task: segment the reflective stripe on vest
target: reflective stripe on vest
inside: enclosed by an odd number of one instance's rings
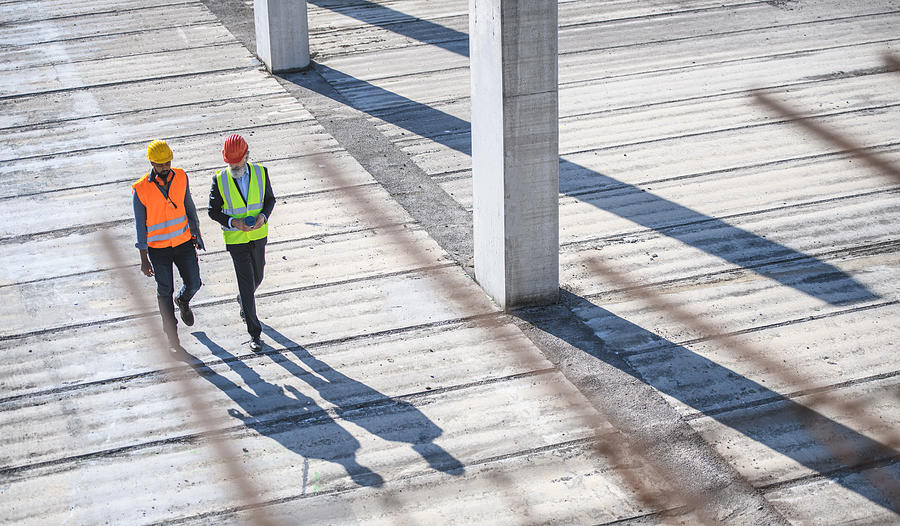
[[[217,171],[216,176],[217,187],[223,199],[222,212],[234,219],[241,219],[248,216],[257,217],[262,210],[265,196],[266,174],[264,168],[260,165],[248,163],[250,174],[250,181],[246,203],[241,195],[236,182],[228,169]],[[226,244],[235,244],[244,243],[266,237],[268,232],[268,223],[248,233],[234,227],[222,226],[224,240]]]
[[[148,236],[147,238],[148,246],[150,242],[155,242],[168,240],[184,234],[185,232],[189,232],[189,227],[186,216],[182,216],[184,217],[179,221],[184,221],[184,226],[180,229],[167,233],[163,233],[152,235],[150,235],[150,231],[148,228]]]
[[[140,179],[132,185],[139,199],[146,209],[146,219],[147,243],[149,248],[163,248],[181,245],[192,238],[184,206],[187,187],[187,177],[184,171],[180,169],[173,169],[174,175],[169,188],[169,199],[165,198],[155,183],[149,181],[149,173]]]
[[[182,222],[187,220],[187,216],[185,215],[180,216],[180,217],[163,222],[155,225],[151,225],[147,226],[148,232],[157,230],[178,224]]]

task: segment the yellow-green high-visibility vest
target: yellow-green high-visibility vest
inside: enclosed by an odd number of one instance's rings
[[[231,217],[237,219],[249,216],[257,216],[262,212],[266,182],[266,172],[261,165],[248,163],[250,174],[247,201],[245,202],[241,195],[236,183],[230,174],[228,169],[223,169],[216,172],[217,187],[224,200],[222,212]],[[268,233],[268,218],[266,224],[257,229],[247,232],[242,231],[236,228],[222,227],[225,244],[238,244],[260,239],[266,237]]]

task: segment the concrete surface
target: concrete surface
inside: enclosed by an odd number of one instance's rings
[[[887,71],[881,53],[897,50],[898,1],[560,1],[560,305],[505,315],[473,284],[472,271],[467,2],[313,0],[309,5],[313,69],[273,78],[255,58],[252,1],[11,0],[0,3],[0,135],[2,230],[0,234],[0,429],[0,522],[11,524],[245,524],[250,516],[223,465],[236,460],[259,492],[256,505],[278,524],[697,524],[696,515],[681,515],[685,491],[703,497],[706,512],[726,524],[892,524],[897,522],[898,334],[898,183],[752,102],[747,92],[759,88],[898,164],[896,73]],[[146,169],[145,142],[162,135],[190,176],[192,196],[203,208],[224,137],[237,130],[249,139],[252,157],[270,167],[278,203],[272,219],[267,275],[258,300],[267,349],[251,354],[237,312],[231,266],[215,225],[200,211],[209,251],[200,257],[204,284],[195,301],[197,324],[179,329],[190,357],[184,362],[163,361],[149,345],[143,322],[159,323],[153,310],[137,308],[123,285],[125,275],[141,279],[141,299],[152,300],[155,286],[138,272],[127,186]],[[628,286],[600,277],[591,265],[597,257],[715,329],[711,334],[651,307]],[[202,429],[176,382],[193,385],[217,426]],[[129,264],[119,269],[102,249],[99,234],[110,234]],[[233,447],[235,458],[212,456],[209,442],[220,438]],[[629,455],[609,455],[621,443],[631,447]]]

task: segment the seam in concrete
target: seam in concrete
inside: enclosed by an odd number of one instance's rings
[[[858,474],[862,471],[870,469],[888,468],[896,466],[900,468],[900,456],[887,456],[848,468],[843,468],[832,470],[821,471],[811,474],[793,479],[767,485],[759,486],[766,493],[771,493],[780,490],[805,485],[815,481],[832,482],[836,478]]]
[[[109,14],[118,14],[124,12],[129,12],[166,7],[171,7],[198,4],[202,3],[198,0],[190,0],[192,1],[176,2],[151,6],[143,6],[131,8],[125,7],[118,9],[85,12],[81,13],[36,19],[32,19],[16,20],[0,22],[0,27],[9,26],[27,23],[50,22],[63,20]]]
[[[314,284],[255,294],[257,299],[283,295],[312,290],[345,285],[355,283],[418,273],[426,274],[431,271],[443,269],[455,266],[455,263],[445,263],[443,264],[435,265],[348,279],[339,281]],[[0,341],[7,341],[48,334],[85,327],[112,323],[155,316],[159,311],[149,311],[141,313],[135,313],[99,320],[95,320],[74,324],[64,325],[22,333],[0,336]],[[192,309],[202,308],[220,305],[236,301],[232,298],[203,302],[198,302]]]
[[[739,58],[693,64],[686,66],[679,66],[597,77],[558,84],[560,88],[567,88],[590,84],[594,84],[598,82],[633,77],[692,70],[714,66],[744,62],[805,55],[818,52],[893,42],[900,40],[895,38],[846,44],[805,49],[767,55],[757,55]],[[378,105],[368,107],[364,110],[369,113],[412,107],[422,104],[433,104],[443,102],[443,100],[428,100],[397,104],[391,104],[390,106]],[[390,80],[421,75],[421,72],[412,73],[364,80],[363,82],[370,83],[381,80]],[[454,68],[443,68],[441,72],[468,70],[468,66]],[[592,53],[590,50],[561,54],[565,56]]]
[[[738,9],[769,3],[764,0],[729,4],[724,2],[720,5],[702,8],[685,9],[634,16],[605,19],[593,22],[583,22],[560,25],[560,29],[567,28],[598,25],[637,20],[663,18],[685,14],[691,14],[712,11]],[[405,24],[423,21],[435,23],[439,21],[457,18],[468,18],[468,13],[463,14],[439,16],[423,19],[410,15],[408,19],[398,20],[390,22],[379,23],[378,28],[385,28],[389,26]],[[359,31],[373,25],[361,21],[359,25],[349,25],[334,29],[311,31],[311,35],[330,34],[345,31]],[[317,11],[330,11],[341,14],[341,10],[317,7]],[[439,43],[456,41],[462,39],[448,39],[437,41]],[[378,5],[387,7],[393,3],[381,1]],[[415,44],[404,47],[416,47]],[[361,8],[365,4],[359,4]],[[343,15],[353,18],[351,15]],[[560,4],[569,2],[559,2]]]
[[[695,179],[715,175],[729,174],[746,170],[750,170],[831,158],[835,160],[842,160],[853,159],[853,156],[845,151],[832,151],[823,153],[795,157],[791,157],[767,162],[687,174],[608,186],[601,189],[587,189],[560,193],[561,197],[578,197],[599,194],[609,191],[619,190],[631,187],[638,187],[662,183]],[[432,178],[441,183],[463,180],[471,177],[471,169],[459,169],[443,172],[430,174]],[[900,142],[892,142],[864,147],[860,151],[875,153],[895,152]],[[603,149],[602,148],[586,150],[580,153],[589,153]],[[570,153],[563,153],[561,157],[571,155]]]
[[[46,154],[18,157],[6,159],[0,159],[1,163],[10,163],[25,160],[31,160],[53,158],[61,155],[70,156],[75,156],[94,151],[106,151],[114,147],[119,148],[126,148],[130,146],[137,146],[146,144],[146,139],[141,141],[121,142],[114,145],[102,145],[79,149],[74,149]],[[184,135],[166,137],[170,141],[181,140],[210,135],[221,134],[230,130],[239,131],[249,131],[275,127],[314,122],[314,118],[302,118],[282,122],[256,125],[240,128],[228,128],[218,131],[209,131]]]
[[[701,101],[706,102],[743,99],[749,97],[752,93],[762,91],[776,91],[788,88],[795,89],[799,87],[805,87],[845,79],[856,79],[864,77],[884,74],[888,75],[894,73],[888,66],[878,66],[859,70],[845,71],[828,78],[813,78],[809,80],[783,84],[762,85],[749,89],[720,92],[715,94],[682,98],[629,106],[622,106],[582,113],[568,113],[561,120],[574,120],[585,117],[592,117],[620,113],[628,113],[638,110],[663,106],[669,106],[673,107],[680,106],[685,102]]]
[[[307,343],[302,346],[308,350],[313,350],[355,341],[375,340],[387,336],[422,330],[429,330],[459,326],[479,320],[502,319],[506,314],[498,312],[439,321],[393,329],[378,332]],[[0,406],[33,397],[37,398],[90,388],[100,385],[126,383],[136,379],[179,373],[189,368],[188,365],[170,368],[147,371],[130,375],[89,382],[74,384],[47,390],[29,392],[0,399]],[[843,388],[852,384],[867,381],[874,381],[895,376],[898,372],[871,376],[863,379],[822,386],[814,389],[799,391],[783,395],[788,398]],[[786,321],[778,325],[786,326],[808,322],[816,319],[832,317],[895,305],[899,300],[885,303],[854,308],[819,316]],[[238,361],[248,361],[260,356],[279,354],[297,347],[273,348],[268,351],[249,353],[224,360],[214,359],[204,362],[207,366]],[[705,412],[701,414],[689,414],[682,417],[687,421],[737,409],[742,406],[731,406]],[[769,398],[748,403],[747,406],[769,404]],[[625,357],[637,356],[644,353],[638,352],[634,353],[620,352],[618,356]],[[656,352],[666,347],[662,346],[646,352]],[[764,330],[772,326],[762,326],[754,330]],[[215,303],[226,303],[231,300],[226,300]],[[672,343],[681,346],[688,343]],[[753,328],[743,332],[754,332]],[[152,312],[144,316],[153,316]]]
[[[111,37],[115,37],[140,34],[144,34],[149,30],[145,28],[126,31],[107,33],[101,33],[92,35],[49,40],[28,42],[23,44],[15,43],[4,44],[4,47],[12,50],[19,49],[28,49],[53,44],[79,42],[108,39]],[[206,26],[220,26],[219,22],[215,20],[214,20],[167,26],[153,26],[152,31],[173,30],[195,27]],[[111,58],[119,58],[140,55],[149,53],[137,53],[133,55],[119,55],[98,59],[71,61],[66,63],[73,63],[103,60]],[[41,64],[32,64],[27,67],[43,67],[56,65],[52,62]],[[183,50],[192,48],[167,48],[165,52]],[[208,46],[197,46],[199,48]]]
[[[96,188],[108,185],[117,186],[124,184],[129,185],[135,181],[134,177],[106,181],[78,186],[54,188],[33,193],[0,196],[0,201],[16,199],[23,197],[39,196],[47,194],[91,188]],[[286,157],[275,157],[262,159],[258,161],[263,164],[299,159],[308,160],[320,156],[333,155],[341,150],[326,151]],[[292,194],[286,196],[302,196],[328,192],[343,188],[343,189],[374,185],[377,182],[368,182],[366,183],[358,183],[348,187],[335,187]],[[218,164],[214,166],[201,166],[188,170],[192,174],[200,172],[213,173],[223,167]],[[52,157],[70,157],[68,153],[59,153]]]
[[[158,106],[104,113],[98,113],[70,118],[50,119],[42,119],[39,124],[23,124],[4,127],[0,127],[0,131],[27,130],[49,129],[62,124],[104,119],[126,115],[137,115],[142,113],[159,112],[169,110],[202,106],[220,106],[228,103],[258,100],[270,100],[286,97],[282,90],[274,90],[271,92],[245,96],[236,96],[224,98],[205,98],[200,101]],[[52,156],[62,155],[58,153],[47,155]],[[305,154],[298,157],[308,156],[313,154]]]
[[[591,84],[606,80],[639,76],[651,74],[706,68],[712,66],[737,63],[751,61],[768,60],[776,58],[806,55],[823,51],[828,51],[893,42],[900,40],[896,38],[859,42],[832,46],[826,46],[765,55],[757,55],[717,61],[707,62],[682,66],[643,71],[618,75],[611,75],[579,80],[565,85],[570,86],[584,84]],[[579,51],[571,54],[578,54],[583,53]]]
[[[603,147],[586,150],[568,151],[560,155],[567,155],[582,154],[588,152],[610,150],[625,147],[642,146],[679,139],[684,139],[731,132],[751,130],[771,126],[780,126],[794,123],[797,119],[773,119],[769,121],[741,126],[706,130],[680,135],[674,135],[654,138],[644,141],[638,141],[626,143],[619,143]],[[814,119],[824,119],[838,116],[869,113],[896,108],[900,103],[894,103],[877,106],[871,106],[836,112],[805,115],[803,116]],[[866,151],[873,147],[865,147]]]
[[[378,226],[324,233],[294,238],[282,238],[267,242],[267,249],[284,245],[312,240],[325,241],[334,237],[350,236],[356,234],[377,234],[376,230],[400,227],[407,227],[409,232],[422,231],[418,224],[411,222],[401,222],[399,223],[388,223]],[[49,277],[17,282],[0,283],[0,289],[10,287],[52,282],[53,280],[92,275],[115,270],[132,269],[139,268],[141,264],[127,264],[129,265],[105,267],[98,266],[91,270],[66,274],[57,274]],[[205,251],[197,256],[202,260],[213,256],[224,255],[228,251],[224,249],[215,251]]]
[[[859,245],[831,251],[817,252],[811,252],[802,256],[772,260],[754,264],[748,264],[712,272],[698,274],[665,280],[644,283],[640,288],[660,288],[681,283],[693,282],[713,279],[724,275],[744,273],[748,271],[814,258],[824,261],[840,259],[855,256],[859,254],[866,255],[883,254],[890,253],[900,246],[900,241],[893,240],[863,245]],[[616,288],[591,293],[585,296],[587,299],[596,300],[605,296],[635,290],[629,287]]]
[[[880,303],[855,307],[843,310],[817,315],[811,315],[806,317],[760,326],[753,327],[708,337],[687,340],[679,344],[681,346],[691,345],[722,337],[737,336],[761,331],[774,328],[784,327],[801,323],[834,317],[857,312],[861,312],[900,304],[900,300],[891,300]],[[643,351],[637,353],[627,354],[627,356],[636,356],[642,354],[646,354]]]
[[[775,207],[720,216],[712,218],[623,232],[619,232],[613,235],[600,237],[582,239],[561,244],[561,250],[565,251],[580,248],[585,245],[594,245],[600,242],[616,242],[627,236],[655,235],[654,232],[666,236],[665,231],[679,230],[687,227],[698,226],[710,222],[732,219],[752,217],[763,214],[780,211],[801,209],[814,206],[859,198],[900,193],[900,189],[893,187],[886,187],[873,191],[812,201],[808,201]],[[851,250],[865,249],[887,243],[892,243],[896,241],[887,241],[864,245],[855,245]],[[804,253],[809,256],[833,253],[832,252]],[[755,268],[759,265],[742,266],[742,268]],[[834,252],[842,252],[844,249]],[[780,261],[790,261],[790,259]]]
[[[168,48],[163,51],[153,51],[139,52],[126,55],[118,55],[106,57],[89,59],[70,59],[65,64],[81,64],[103,62],[120,59],[126,59],[145,56],[150,56],[196,50],[232,46],[233,42],[219,42],[202,45],[196,45],[185,47],[177,47]],[[55,63],[45,63],[43,64],[31,64],[16,71],[26,71],[39,68],[56,67]],[[208,23],[205,25],[210,25],[217,26],[218,24]]]
[[[755,88],[720,92],[714,94],[688,97],[677,99],[667,99],[663,101],[627,106],[620,106],[592,112],[566,114],[561,120],[587,116],[603,115],[613,113],[623,113],[627,111],[651,108],[659,106],[677,106],[684,102],[724,100],[749,96],[752,92],[759,91],[776,90],[816,84],[820,84],[834,80],[859,78],[871,75],[888,74],[894,74],[894,70],[886,66],[878,66],[856,70],[842,71],[825,77],[782,84],[762,85]],[[458,104],[462,101],[469,100],[469,97],[461,97],[451,100],[441,100],[429,106],[434,109]],[[395,113],[393,109],[384,109],[370,112],[375,117]],[[409,142],[412,138],[400,142]],[[569,84],[576,84],[580,81]]]
[[[892,306],[900,303],[897,299],[885,302],[850,308],[818,315],[813,315],[760,326],[752,327],[730,332],[678,342],[670,342],[651,349],[630,352],[621,350],[618,354],[624,358],[629,358],[654,353],[671,346],[683,347],[717,339],[718,338],[745,335],[770,329],[790,326],[849,314]],[[590,299],[591,295],[585,298]]]
[[[703,172],[699,172],[671,177],[641,181],[629,184],[623,183],[596,190],[583,190],[564,193],[565,197],[580,197],[600,194],[611,191],[615,191],[631,187],[637,187],[670,182],[691,180],[706,177],[729,174],[743,171],[777,167],[787,164],[798,164],[808,161],[821,160],[831,158],[836,161],[854,159],[853,155],[845,151],[830,151],[824,153],[795,157],[786,158],[772,161]],[[900,146],[900,142],[890,142],[863,148],[859,151],[874,153],[895,152],[897,146]],[[580,153],[589,153],[597,150],[587,150]]]
[[[274,499],[252,505],[239,506],[156,523],[152,526],[170,526],[215,517],[221,517],[235,514],[252,509],[268,507],[309,498],[339,495],[359,491],[367,491],[366,487],[354,486],[321,491],[313,493],[306,493]],[[577,447],[581,447],[586,450],[589,443],[596,439],[592,436],[587,438],[575,439],[559,443],[520,451],[504,455],[475,460],[462,466],[465,467],[476,467],[506,460],[516,459],[539,453],[556,450],[560,450]],[[434,474],[434,470],[428,470],[402,475],[384,483],[388,486],[401,482]]]
[[[853,21],[861,19],[878,17],[900,13],[897,9],[882,12],[797,22],[778,25],[761,26],[748,29],[738,29],[720,32],[666,39],[654,40],[648,40],[636,43],[587,48],[569,52],[561,52],[560,56],[574,55],[590,52],[602,52],[612,50],[618,50],[660,44],[664,44],[736,35],[771,30],[780,30],[832,22]],[[629,20],[643,20],[662,16],[697,13],[716,10],[730,10],[747,6],[751,6],[767,2],[754,2],[750,4],[742,4],[738,6],[716,7],[690,10],[646,16],[633,17],[596,22],[587,22],[569,25],[559,25],[560,38],[569,29],[597,26]],[[455,39],[435,40],[434,42],[368,51],[360,55],[370,54],[376,55],[385,51],[431,46],[436,43],[463,42],[468,38],[459,38]],[[319,55],[329,59],[361,54],[352,52]],[[369,80],[380,80],[397,77],[377,77]],[[336,33],[344,30],[338,29],[330,32]],[[380,29],[388,24],[379,24]]]
[[[900,376],[900,371],[896,371],[858,378],[853,380],[826,385],[813,388],[784,393],[776,397],[769,397],[745,403],[690,413],[683,416],[688,422],[708,417],[751,408],[772,405],[810,395],[839,390],[867,383],[874,382]]]
[[[437,321],[374,332],[304,343],[303,348],[307,350],[323,350],[348,343],[364,343],[416,331],[443,331],[456,329],[465,325],[482,321],[495,322],[503,313],[489,313],[473,316]],[[67,385],[50,389],[26,392],[0,399],[0,405],[15,403],[31,397],[43,397],[102,386],[108,384],[124,384],[132,381],[146,378],[161,377],[171,374],[184,374],[191,366],[177,366],[164,369],[156,369],[123,376]],[[204,365],[211,366],[239,361],[246,362],[262,356],[267,356],[298,348],[297,347],[279,348],[270,346],[268,350],[237,355],[225,360],[215,358],[204,361]],[[331,354],[326,352],[325,357]]]
[[[0,477],[9,477],[7,483],[29,477],[12,477],[30,471],[72,464],[71,469],[75,469],[78,463],[85,460],[114,457],[169,444],[194,443],[214,437],[230,435],[236,438],[264,434],[263,429],[274,432],[280,426],[288,424],[312,427],[322,422],[353,420],[347,417],[350,413],[394,405],[400,402],[414,401],[442,394],[521,379],[558,373],[555,367],[519,373],[502,377],[489,378],[484,380],[390,397],[385,397],[338,407],[322,408],[299,415],[295,414],[269,419],[256,419],[252,428],[243,423],[217,429],[187,434],[76,455],[16,466],[0,467]],[[553,449],[558,445],[549,445],[546,449]],[[204,372],[197,372],[202,376]],[[62,469],[55,472],[66,471]]]
[[[256,65],[244,66],[230,68],[212,69],[205,70],[201,73],[197,72],[185,73],[176,73],[168,75],[102,83],[74,86],[48,90],[12,94],[0,96],[0,101],[9,100],[25,97],[30,97],[68,92],[83,91],[97,88],[114,87],[127,85],[139,82],[158,82],[164,80],[170,80],[184,78],[202,74],[206,75],[219,73],[232,72],[265,70],[261,63]]]
[[[103,223],[86,224],[76,227],[70,227],[40,232],[35,232],[14,236],[0,238],[0,246],[9,244],[42,239],[53,239],[66,236],[73,233],[81,233],[92,232],[134,222],[133,217],[108,221]],[[298,200],[304,200],[313,198],[322,194],[345,191],[349,189],[371,187],[378,183],[360,183],[352,186],[331,188],[300,193],[279,195],[276,199],[283,200],[291,199]],[[380,228],[404,223],[387,223],[367,228]],[[196,206],[198,215],[209,208],[208,206]],[[343,231],[338,233],[347,233]]]

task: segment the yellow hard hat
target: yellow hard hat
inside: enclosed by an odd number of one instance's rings
[[[171,161],[173,158],[173,154],[171,149],[165,141],[161,140],[154,140],[147,145],[147,158],[153,163],[165,163]]]

